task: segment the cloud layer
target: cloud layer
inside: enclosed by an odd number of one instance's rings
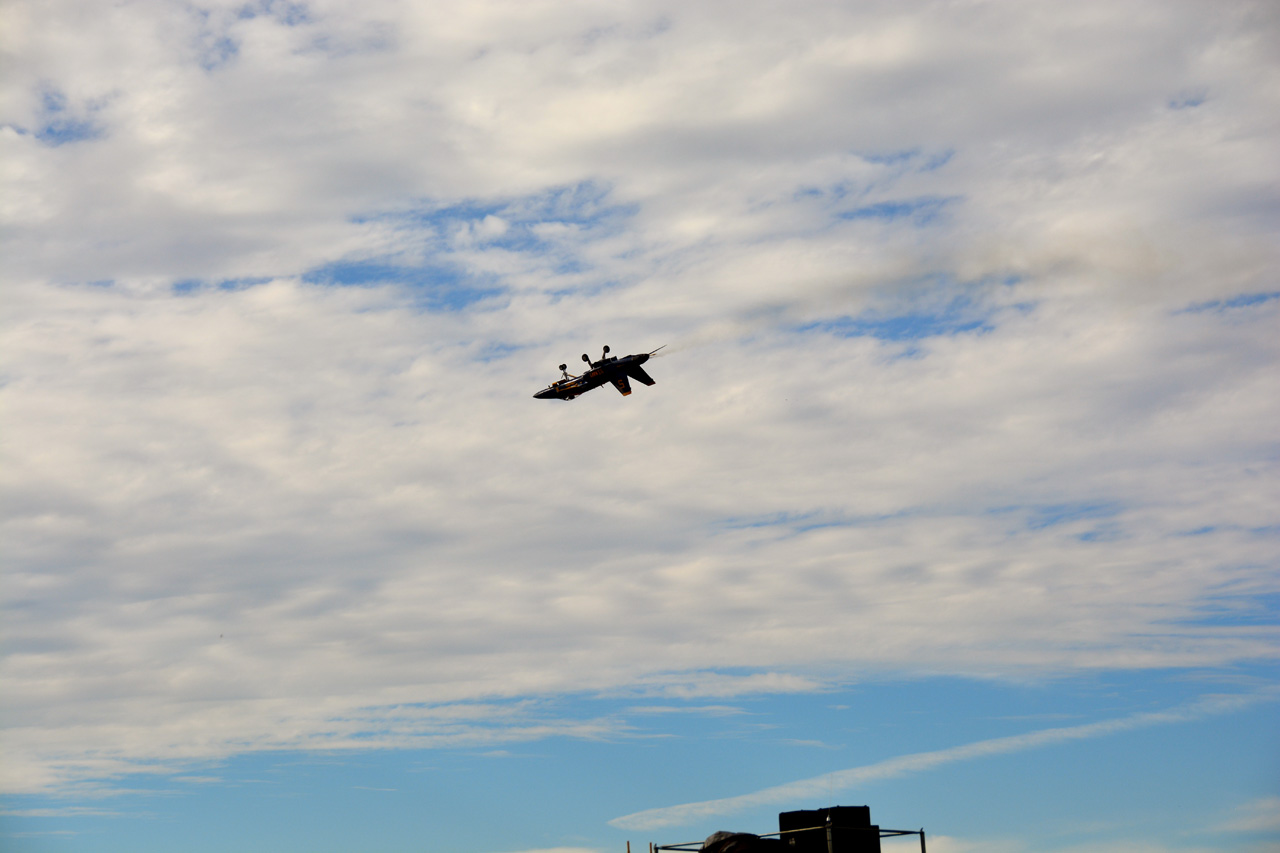
[[[528,697],[616,689],[683,697],[810,689],[871,671],[1057,672],[1096,668],[1216,666],[1275,657],[1277,345],[1277,17],[1266,5],[1081,4],[1051,12],[1008,4],[819,4],[785,16],[768,4],[207,4],[10,3],[0,128],[4,177],[4,425],[6,789],[56,790],[83,780],[254,749],[477,742],[618,732],[620,721],[547,718]],[[529,399],[559,364],[606,343],[622,353],[669,345],[650,370],[659,383],[623,400],[607,388],[564,406]]]

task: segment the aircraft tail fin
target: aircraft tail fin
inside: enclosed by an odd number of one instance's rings
[[[632,390],[627,376],[618,376],[612,380],[612,382],[622,395],[625,396],[632,394]]]

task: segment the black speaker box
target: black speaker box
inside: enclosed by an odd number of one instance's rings
[[[782,833],[781,838],[789,853],[880,853],[879,827],[871,824],[869,806],[837,806],[825,809],[785,812],[779,814],[779,828]]]

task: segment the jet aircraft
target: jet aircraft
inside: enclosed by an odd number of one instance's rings
[[[607,383],[612,383],[624,397],[631,394],[630,378],[648,386],[656,383],[641,367],[651,356],[662,348],[646,353],[628,355],[620,358],[609,356],[610,348],[606,345],[600,360],[593,362],[587,354],[582,354],[582,360],[587,363],[588,369],[584,374],[575,376],[567,372],[567,364],[558,365],[563,377],[533,396],[538,399],[551,399],[572,400],[577,396]]]

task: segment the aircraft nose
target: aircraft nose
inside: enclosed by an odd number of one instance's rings
[[[636,364],[642,364],[646,362],[649,358],[651,354],[644,353],[646,354],[641,354],[636,357]]]
[[[532,396],[536,399],[545,399],[550,398],[551,394],[550,389],[545,389]]]

